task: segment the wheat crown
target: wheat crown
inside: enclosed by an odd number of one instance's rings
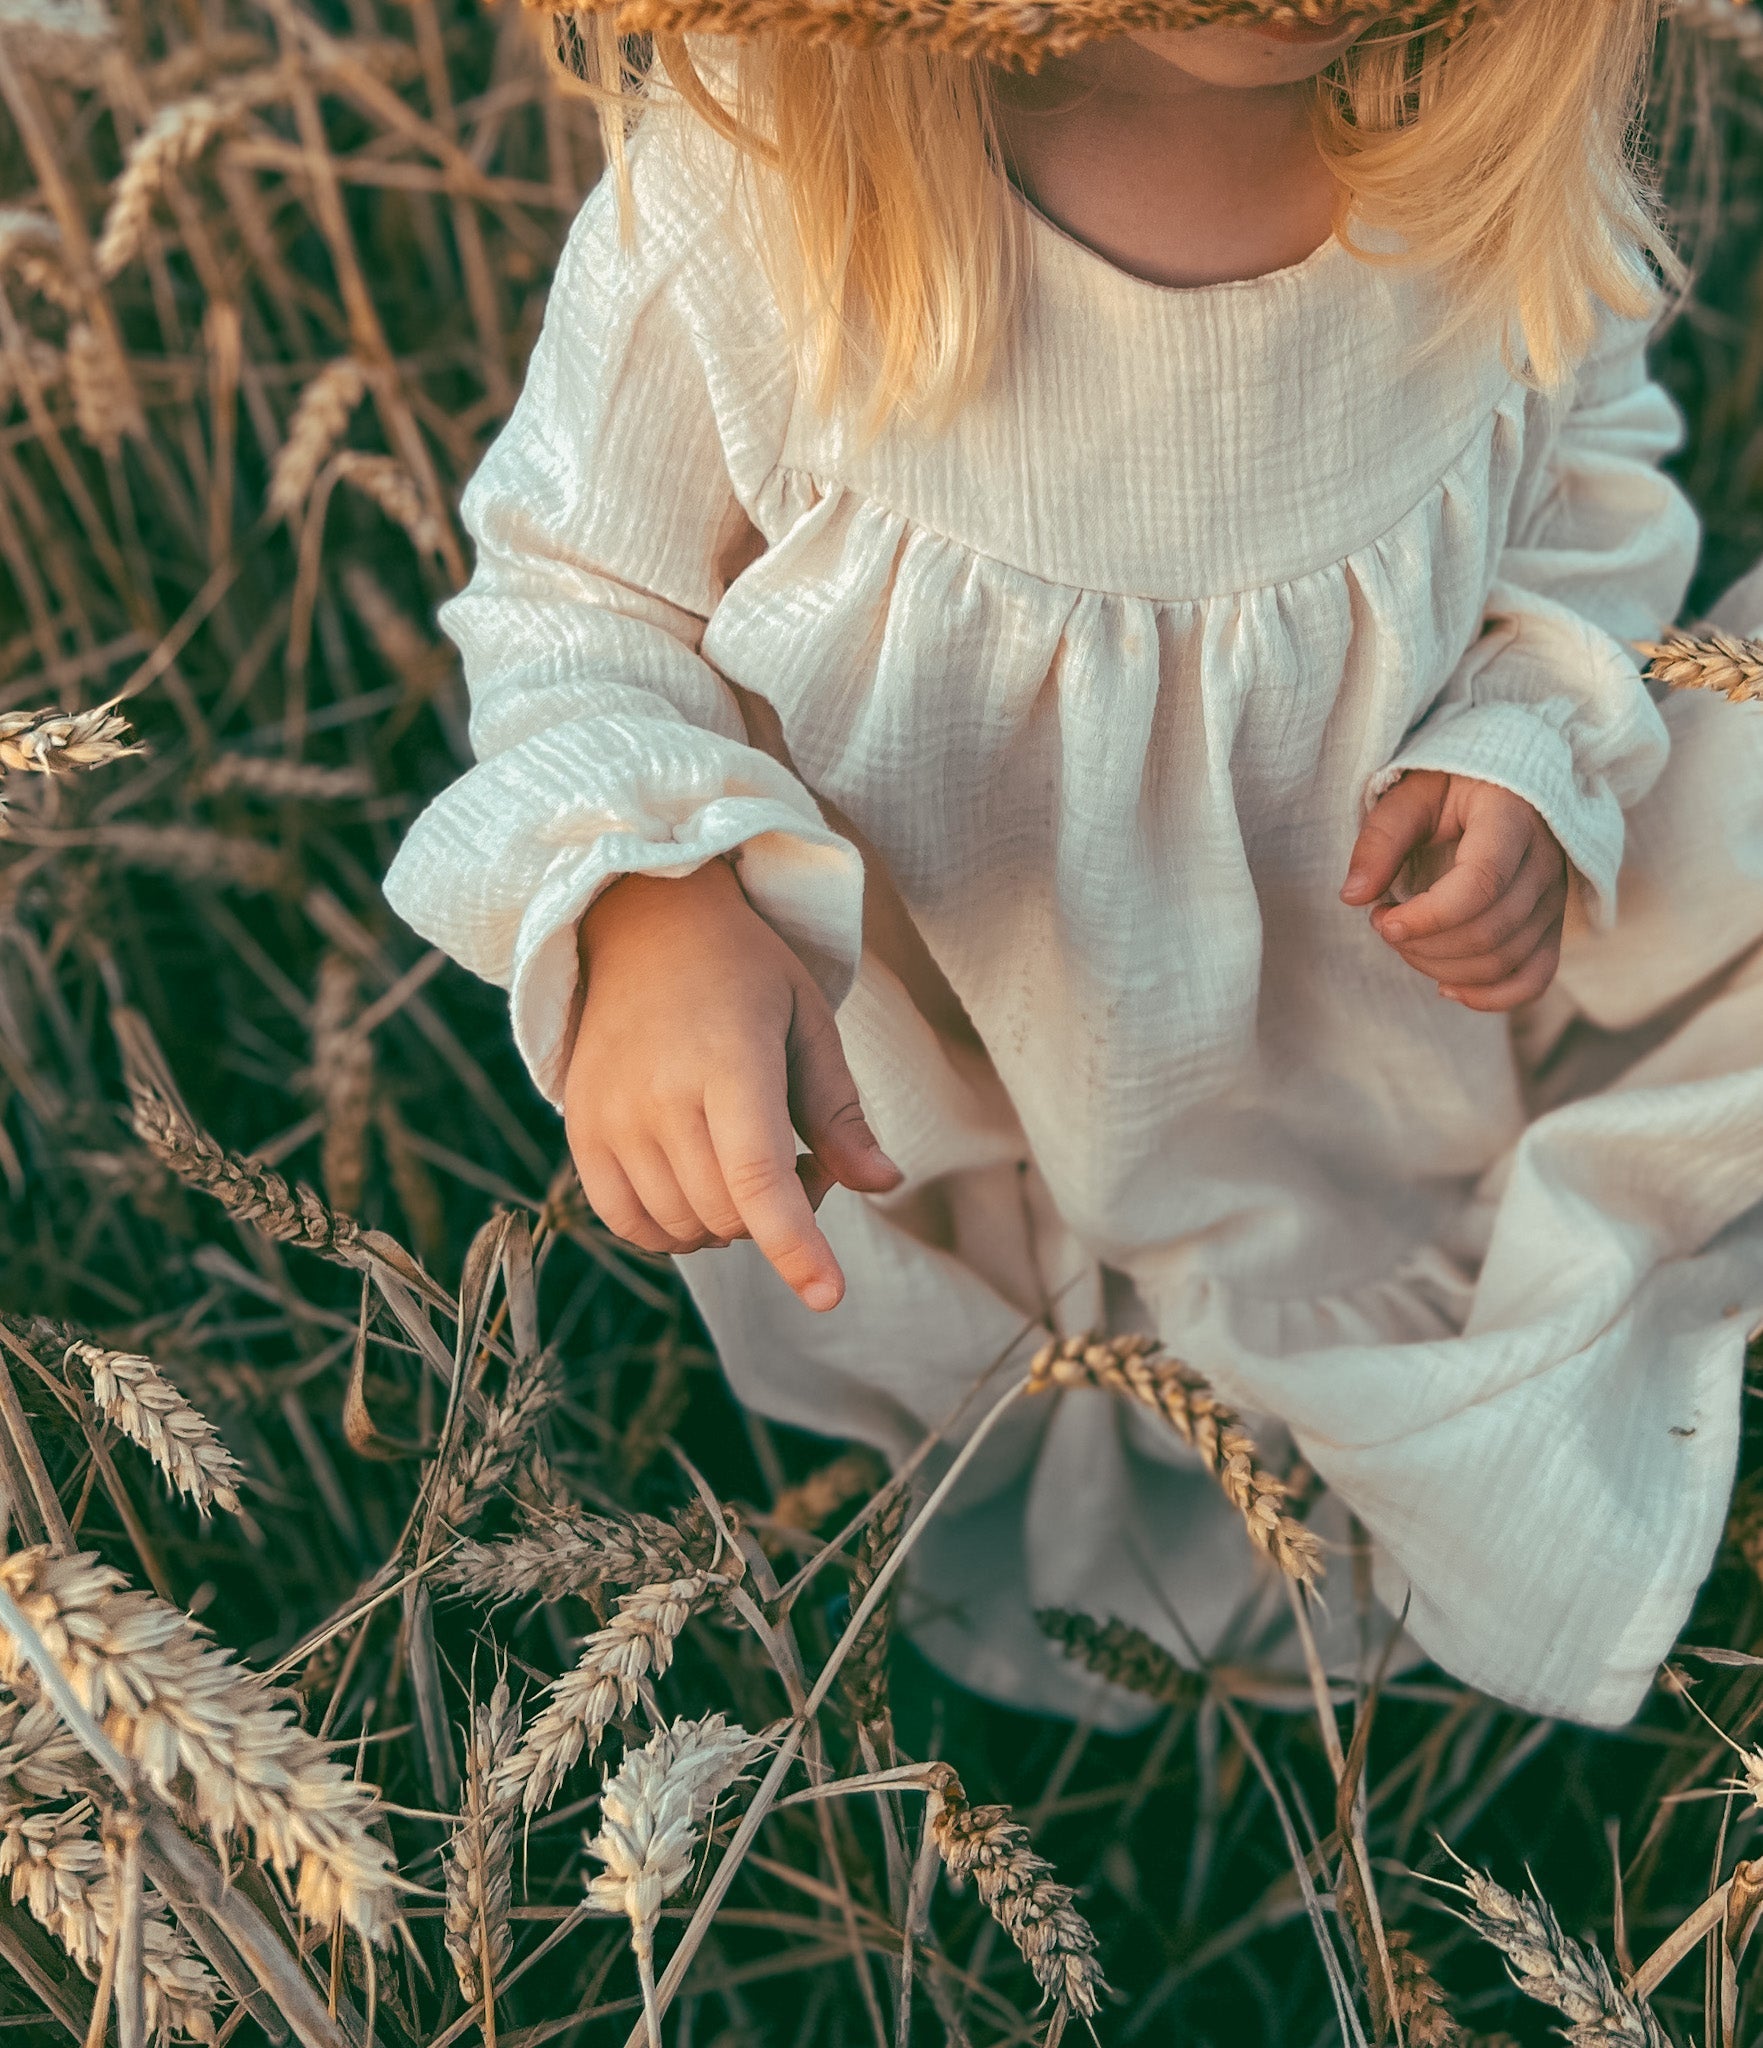
[[[1478,0],[525,0],[526,5],[546,11],[609,14],[620,32],[636,35],[703,33],[743,38],[784,35],[819,41],[865,44],[908,42],[943,50],[1029,64],[1104,37],[1137,31],[1185,29],[1223,21],[1319,27],[1355,20],[1398,28],[1458,32],[1477,9]]]

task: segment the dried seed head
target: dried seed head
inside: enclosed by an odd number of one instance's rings
[[[1155,1340],[1137,1335],[1113,1338],[1083,1337],[1056,1341],[1045,1346],[1032,1362],[1029,1392],[1090,1387],[1114,1393],[1158,1414],[1196,1453],[1242,1516],[1251,1541],[1290,1577],[1308,1586],[1323,1575],[1323,1558],[1319,1539],[1287,1511],[1288,1488],[1260,1463],[1257,1446],[1235,1412],[1219,1401],[1199,1374],[1162,1354]]]
[[[88,1709],[161,1796],[179,1803],[218,1842],[247,1835],[257,1856],[283,1874],[297,1873],[296,1897],[301,1910],[320,1925],[341,1918],[366,1940],[384,1941],[394,1925],[397,1878],[389,1851],[370,1829],[383,1818],[374,1791],[351,1778],[319,1742],[294,1723],[291,1710],[263,1679],[214,1645],[188,1616],[153,1596],[128,1587],[120,1574],[88,1554],[60,1558],[39,1546],[0,1561],[0,1579]],[[0,1628],[0,1678],[28,1697],[32,1679],[19,1643]]]
[[[146,1357],[107,1350],[79,1340],[65,1348],[64,1363],[86,1371],[97,1410],[126,1436],[146,1450],[174,1488],[185,1495],[205,1517],[215,1504],[236,1515],[241,1509],[236,1486],[243,1473],[211,1424]]]
[[[0,274],[14,274],[25,288],[68,314],[78,311],[82,295],[66,272],[61,231],[49,217],[29,209],[0,206]]]
[[[638,1955],[649,1955],[662,1902],[690,1878],[702,1819],[765,1746],[763,1741],[714,1713],[699,1721],[679,1720],[657,1732],[642,1749],[628,1753],[601,1793],[601,1830],[584,1842],[588,1853],[607,1868],[586,1882],[590,1906],[629,1918]]]
[[[1095,1956],[1096,1936],[1074,1905],[1071,1889],[1055,1880],[1051,1865],[1034,1850],[1028,1834],[1006,1806],[971,1807],[957,1774],[947,1765],[936,1765],[930,1798],[932,1833],[948,1873],[955,1882],[971,1877],[989,1911],[1023,1956],[1047,1996],[1082,2017],[1094,2018],[1106,1987]]]
[[[885,1750],[891,1739],[892,1728],[889,1698],[889,1657],[893,1630],[894,1592],[899,1582],[897,1576],[856,1637],[838,1674],[838,1688],[847,1713],[858,1728],[870,1730]],[[850,1599],[854,1611],[872,1586],[899,1539],[911,1502],[910,1489],[901,1485],[871,1517],[861,1530],[851,1568]]]
[[[8,53],[29,68],[70,83],[85,84],[96,82],[107,46],[116,36],[115,22],[100,0],[0,0],[0,30],[5,30]]]
[[[443,545],[441,528],[411,473],[393,457],[346,450],[335,458],[337,476],[374,503],[385,515],[402,528],[420,553],[438,553]]]
[[[1637,643],[1637,651],[1648,660],[1647,677],[1675,689],[1698,689],[1719,692],[1737,703],[1763,699],[1763,643],[1717,632],[1702,637],[1671,630],[1660,643]]]
[[[311,1013],[311,1063],[308,1082],[320,1103],[324,1121],[320,1171],[327,1198],[335,1208],[352,1213],[360,1205],[366,1178],[366,1133],[371,1114],[374,1058],[371,1037],[353,1027],[359,1008],[359,968],[348,956],[332,950],[320,962],[318,987]]]
[[[96,835],[97,843],[120,865],[166,874],[180,879],[211,883],[252,893],[273,891],[286,885],[290,870],[278,850],[255,839],[193,826],[117,822],[104,825]]]
[[[1715,41],[1732,45],[1743,60],[1749,62],[1763,61],[1763,14],[1752,0],[1676,0],[1667,17],[1673,27],[1681,27]]]
[[[461,1808],[444,1859],[445,1890],[444,1943],[466,2000],[473,2004],[483,1995],[482,1970],[486,1949],[492,1978],[502,1972],[511,1951],[510,1907],[514,1842],[514,1803],[493,1791],[518,1739],[520,1726],[505,1680],[498,1680],[489,1702],[475,1704],[467,1741]]]
[[[810,1533],[833,1519],[864,1495],[875,1491],[886,1475],[883,1463],[874,1451],[861,1447],[841,1453],[798,1483],[779,1492],[771,1511],[772,1522]]]
[[[547,1688],[547,1703],[529,1724],[497,1779],[497,1796],[518,1797],[528,1817],[547,1807],[584,1748],[591,1756],[614,1717],[635,1707],[641,1679],[662,1674],[672,1662],[675,1643],[686,1622],[727,1581],[701,1573],[638,1588],[620,1599],[614,1619],[586,1639],[577,1665]]]
[[[0,770],[54,775],[101,765],[141,751],[131,741],[128,721],[107,704],[81,713],[49,709],[0,713]]]
[[[49,1706],[39,1702],[27,1706],[17,1699],[0,1700],[0,1798],[18,1803],[63,1797],[77,1789],[78,1776],[87,1759],[84,1747]]]
[[[143,437],[145,430],[128,371],[114,342],[88,321],[78,320],[69,328],[66,344],[66,365],[76,427],[86,440],[106,455],[115,455],[125,436]]]
[[[287,438],[275,459],[268,498],[269,511],[276,517],[287,517],[305,505],[321,468],[332,454],[353,413],[368,390],[365,367],[351,356],[329,363],[304,387],[290,422]]]
[[[356,1219],[330,1210],[309,1187],[291,1185],[278,1173],[255,1160],[228,1152],[158,1093],[142,1076],[130,1076],[134,1128],[148,1149],[185,1183],[214,1197],[236,1220],[250,1222],[273,1240],[293,1243],[348,1263],[355,1261],[362,1240]]]
[[[578,1596],[599,1603],[608,1590],[625,1590],[665,1576],[682,1577],[711,1566],[715,1546],[683,1512],[674,1524],[644,1513],[621,1518],[592,1515],[571,1506],[535,1514],[536,1531],[490,1544],[462,1543],[441,1568],[442,1578],[473,1598],[493,1602],[542,1596],[552,1600]],[[727,1569],[736,1570],[740,1559],[725,1556]]]
[[[1504,1954],[1515,1985],[1526,1995],[1562,2013],[1570,2023],[1569,2038],[1575,2048],[1670,2048],[1650,2008],[1619,1989],[1602,1954],[1567,1937],[1541,1896],[1514,1896],[1480,1870],[1465,1867],[1462,1890],[1471,1903],[1466,1918],[1475,1932]]]
[[[235,111],[205,94],[163,107],[132,144],[116,184],[94,253],[98,273],[107,279],[115,277],[140,253],[156,202],[172,175],[190,166],[235,117]]]
[[[235,791],[275,801],[343,801],[372,795],[373,779],[366,769],[353,766],[333,766],[281,757],[227,752],[218,756],[196,785],[204,796]]]
[[[1205,1674],[1187,1669],[1143,1631],[1115,1617],[1101,1622],[1088,1615],[1053,1608],[1036,1611],[1036,1620],[1043,1632],[1063,1647],[1068,1655],[1111,1683],[1166,1705],[1194,1707],[1206,1697]]]
[[[96,1975],[117,1923],[117,1893],[101,1842],[93,1835],[93,1810],[88,1800],[57,1810],[31,1809],[0,1801],[0,1879],[7,1880],[12,1904],[23,1907],[56,1938],[88,1978]],[[175,2036],[207,2042],[214,2040],[213,2012],[220,1988],[180,1930],[173,1927],[162,1912],[147,1911],[141,1923],[145,2021],[160,2044]]]
[[[551,1358],[543,1354],[512,1368],[502,1399],[489,1406],[480,1431],[448,1476],[439,1509],[442,1519],[457,1530],[468,1526],[512,1475],[540,1422],[559,1396]]]

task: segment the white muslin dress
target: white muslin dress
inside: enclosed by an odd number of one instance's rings
[[[511,994],[515,1035],[541,1091],[559,1099],[577,974],[573,927],[596,892],[625,871],[677,876],[732,851],[747,895],[826,989],[871,1123],[907,1181],[883,1200],[833,1190],[821,1218],[849,1281],[839,1310],[811,1315],[744,1241],[680,1261],[739,1396],[767,1416],[904,1456],[971,1397],[954,1441],[1053,1328],[1150,1327],[1271,1433],[1281,1424],[1330,1489],[1330,1529],[1369,1531],[1378,1597],[1450,1673],[1533,1711],[1613,1724],[1634,1712],[1715,1556],[1734,1468],[1745,1336],[1763,1303],[1763,708],[1651,696],[1628,647],[1676,614],[1697,546],[1693,515],[1656,466],[1679,432],[1634,328],[1612,323],[1571,390],[1539,395],[1479,341],[1437,347],[1439,286],[1330,242],[1300,265],[1250,282],[1172,290],[1132,279],[1036,217],[1022,320],[987,389],[941,432],[899,424],[868,440],[809,404],[726,162],[657,113],[636,140],[634,235],[603,187],[573,228],[522,399],[466,494],[478,567],[442,621],[465,655],[477,763],[411,827],[385,892],[411,926]],[[1090,1391],[1016,1404],[917,1551],[910,1626],[934,1660],[993,1697],[1127,1726],[1144,1707],[1071,1669],[1038,1633],[1037,1606],[1125,1617],[1185,1656],[1250,1654],[1277,1598],[1218,1491],[1153,1419]],[[1337,897],[1366,803],[1403,770],[1423,767],[1502,784],[1541,811],[1578,878],[1560,981],[1519,1023],[1448,1004]],[[1337,1560],[1330,1612],[1351,1611],[1350,1575]]]

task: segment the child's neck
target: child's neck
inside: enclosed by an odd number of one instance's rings
[[[1338,189],[1313,139],[1314,85],[1226,88],[1196,80],[1125,36],[1098,43],[1048,67],[1034,79],[1002,78],[998,95],[1000,127],[1013,181],[1042,213],[1119,268],[1154,283],[1188,287],[1255,277],[1303,261],[1329,234]]]

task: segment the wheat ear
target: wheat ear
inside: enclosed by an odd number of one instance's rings
[[[0,1878],[7,1881],[12,1904],[21,1905],[57,1940],[87,1977],[94,1976],[117,1924],[117,1892],[102,1844],[92,1833],[94,1814],[89,1800],[67,1808],[34,1811],[0,1803]],[[161,1913],[148,1911],[141,1927],[145,2019],[156,2039],[162,2044],[174,2035],[209,2043],[215,2039],[213,2013],[220,1987],[183,1934]]]
[[[311,1055],[310,1084],[319,1101],[324,1122],[319,1168],[326,1196],[335,1208],[350,1213],[360,1205],[366,1177],[366,1134],[372,1106],[373,1052],[371,1036],[353,1027],[359,1007],[359,969],[349,957],[333,950],[321,959],[316,995],[310,1015]]]
[[[185,1495],[205,1517],[215,1505],[235,1514],[241,1509],[236,1485],[243,1473],[212,1425],[145,1356],[107,1350],[88,1342],[74,1341],[64,1351],[64,1366],[80,1365],[88,1377],[95,1406],[106,1419],[147,1452],[175,1489]]]
[[[691,1876],[700,1825],[715,1803],[766,1745],[717,1713],[698,1721],[680,1720],[658,1731],[642,1749],[628,1753],[601,1793],[601,1830],[584,1841],[587,1853],[606,1867],[585,1884],[589,1906],[628,1918],[644,1994],[652,2048],[659,2048],[653,1977],[653,1941],[662,1903]]]
[[[797,1483],[779,1491],[771,1510],[770,1521],[788,1528],[811,1533],[867,1493],[873,1492],[885,1476],[885,1469],[876,1453],[865,1448],[842,1452]]]
[[[1113,1393],[1157,1413],[1196,1454],[1243,1517],[1250,1539],[1290,1577],[1303,1584],[1314,1584],[1324,1573],[1319,1539],[1287,1511],[1288,1487],[1260,1463],[1256,1443],[1234,1411],[1219,1401],[1201,1376],[1166,1355],[1155,1339],[1137,1335],[1112,1338],[1084,1337],[1049,1342],[1032,1361],[1029,1392],[1090,1387]]]
[[[505,1679],[498,1679],[489,1701],[475,1704],[467,1740],[461,1809],[444,1858],[445,1893],[444,1944],[468,2004],[490,1993],[512,1950],[510,1914],[514,1835],[514,1803],[493,1789],[518,1739],[520,1726]]]
[[[79,1789],[87,1752],[50,1706],[39,1701],[28,1705],[15,1698],[0,1700],[0,1797],[26,1801],[64,1797]]]
[[[375,504],[385,515],[402,528],[420,553],[439,553],[443,545],[440,525],[429,509],[416,482],[404,465],[392,457],[345,449],[335,460],[336,475]]]
[[[620,1598],[614,1619],[586,1639],[576,1666],[549,1686],[547,1703],[528,1725],[497,1778],[498,1796],[518,1797],[528,1817],[547,1807],[583,1750],[593,1754],[615,1714],[628,1713],[638,1701],[640,1680],[663,1673],[671,1663],[675,1644],[688,1619],[726,1582],[705,1572],[637,1588]]]
[[[373,780],[367,769],[353,766],[334,766],[276,756],[226,752],[218,755],[196,785],[204,796],[236,791],[274,801],[306,801],[329,802],[363,798],[373,793]]]
[[[55,708],[9,712],[0,716],[0,770],[54,775],[101,765],[141,751],[132,741],[129,722],[109,704],[81,712],[65,712]]]
[[[598,1603],[609,1589],[622,1591],[664,1576],[684,1577],[709,1567],[714,1546],[700,1534],[688,1509],[673,1523],[643,1513],[624,1518],[591,1515],[572,1507],[540,1513],[536,1531],[488,1544],[462,1543],[440,1568],[440,1575],[465,1595],[493,1602],[542,1596],[550,1600],[580,1596]],[[731,1571],[739,1560],[728,1559]]]
[[[1568,2039],[1574,2048],[1669,2048],[1669,2042],[1649,2006],[1621,1991],[1601,1953],[1567,1937],[1542,1897],[1514,1895],[1483,1872],[1466,1865],[1461,1890],[1470,1902],[1465,1918],[1476,1933],[1503,1954],[1514,1982],[1527,1996],[1560,2012],[1569,2020]]]
[[[326,365],[304,386],[289,425],[287,437],[274,462],[268,498],[269,511],[278,518],[298,511],[308,499],[319,472],[332,453],[368,388],[365,367],[353,357],[342,357]]]
[[[946,1764],[933,1765],[930,1795],[930,1828],[950,1879],[958,1883],[971,1876],[985,1905],[1024,1958],[1047,1997],[1087,2020],[1096,2016],[1106,1987],[1095,1953],[1096,1935],[1073,1903],[1073,1891],[1055,1879],[1051,1865],[1035,1851],[1026,1830],[1004,1805],[972,1807],[957,1774]]]
[[[310,1188],[290,1185],[279,1173],[257,1161],[227,1151],[138,1075],[130,1082],[134,1128],[147,1148],[185,1183],[213,1196],[235,1220],[249,1222],[275,1241],[290,1242],[350,1263],[358,1248],[361,1228],[352,1217],[330,1210]]]
[[[1751,0],[1677,0],[1669,15],[1673,26],[1681,25],[1712,40],[1733,44],[1744,61],[1751,62],[1763,58],[1763,15]]]
[[[897,1577],[852,1643],[838,1675],[838,1688],[847,1712],[857,1727],[872,1732],[884,1748],[891,1742],[892,1724],[889,1694],[889,1658]],[[898,1541],[912,1503],[910,1489],[901,1485],[869,1519],[859,1536],[850,1574],[849,1598],[853,1611],[860,1605]]]
[[[237,114],[216,99],[203,95],[162,107],[131,146],[114,190],[93,255],[98,271],[106,279],[114,278],[139,254],[145,238],[155,204],[173,174],[192,165]]]
[[[451,1470],[441,1496],[441,1518],[456,1529],[468,1526],[512,1474],[540,1422],[559,1396],[551,1358],[543,1353],[512,1368],[501,1400],[489,1406],[479,1433]]]
[[[1193,1707],[1206,1697],[1206,1680],[1202,1673],[1187,1669],[1143,1631],[1115,1617],[1101,1622],[1086,1614],[1057,1609],[1043,1609],[1036,1612],[1036,1621],[1044,1633],[1063,1648],[1068,1656],[1115,1685],[1165,1705]]]
[[[66,343],[66,368],[76,427],[85,440],[106,455],[115,455],[126,436],[141,436],[146,431],[118,348],[114,341],[83,318],[70,326]]]
[[[1637,643],[1637,652],[1647,658],[1646,676],[1673,689],[1695,689],[1715,691],[1736,702],[1755,701],[1763,696],[1763,642],[1715,632],[1703,637],[1672,630],[1658,643]]]
[[[327,1755],[326,1747],[294,1723],[291,1709],[261,1676],[234,1662],[188,1616],[153,1596],[127,1586],[121,1575],[89,1554],[60,1557],[39,1546],[0,1561],[0,1579],[84,1704],[160,1795],[181,1804],[218,1842],[244,1833],[258,1858],[295,1881],[300,1910],[320,1926],[341,1919],[367,1940],[386,1940],[394,1924],[397,1878],[390,1851],[371,1830],[383,1820],[376,1795]],[[15,1638],[0,1629],[0,1679],[27,1695],[30,1669]]]

